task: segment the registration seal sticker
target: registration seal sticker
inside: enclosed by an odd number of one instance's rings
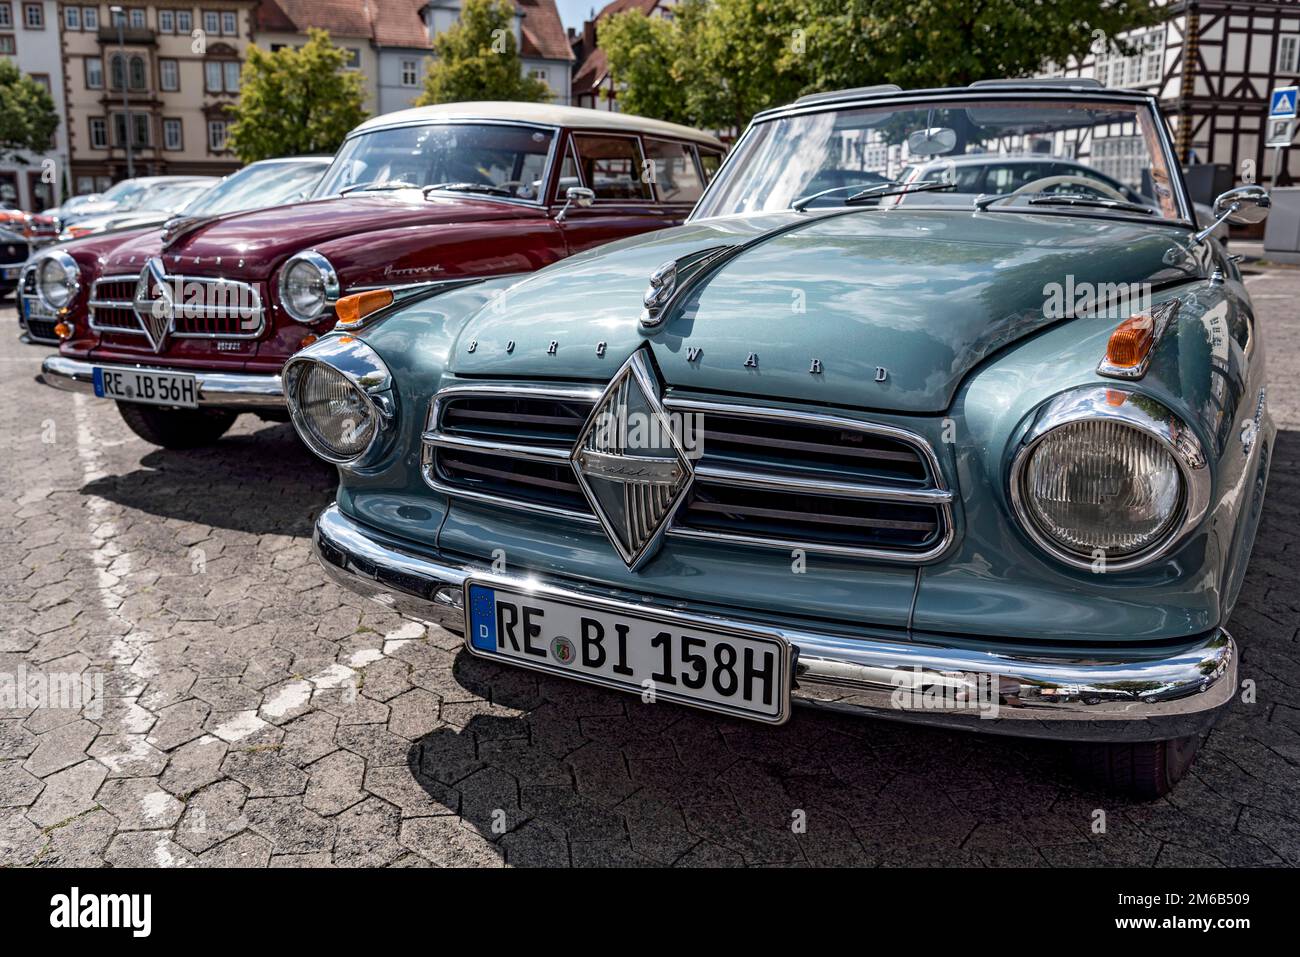
[[[551,655],[562,664],[567,665],[571,664],[574,660],[575,656],[575,649],[573,643],[567,638],[563,636],[558,636],[552,640],[550,647]]]

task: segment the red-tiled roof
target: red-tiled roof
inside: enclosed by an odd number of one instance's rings
[[[305,33],[309,27],[327,30],[332,36],[369,38],[373,35],[370,6],[375,0],[261,0],[257,9],[258,30],[269,32],[275,31]]]
[[[421,18],[420,11],[424,4],[421,0],[367,0],[371,7],[375,42],[381,47],[429,48],[431,44],[426,25]]]
[[[515,0],[517,8],[523,13],[521,55],[546,59],[573,60],[574,56],[570,46],[554,0]]]

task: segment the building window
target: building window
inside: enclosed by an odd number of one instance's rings
[[[222,152],[226,150],[228,127],[228,122],[223,120],[208,120],[208,144],[210,152]]]
[[[146,28],[146,13],[144,9],[140,8],[132,8],[129,12],[130,24],[131,28],[141,30]]]
[[[167,33],[175,33],[175,15],[173,11],[169,10],[162,10],[158,12],[158,28],[160,32]]]
[[[236,36],[238,32],[237,14],[233,11],[221,13],[221,31],[223,35],[232,36]]]
[[[218,35],[220,31],[220,18],[218,12],[204,12],[203,17],[203,27],[206,32],[211,35]]]
[[[65,21],[65,29],[69,31],[81,31],[80,7],[68,7],[64,9]]]
[[[13,16],[12,7],[8,0],[3,0],[0,4],[0,29],[12,29],[13,25]]]
[[[1276,72],[1289,74],[1297,72],[1298,66],[1298,54],[1300,54],[1300,37],[1291,35],[1280,37],[1277,56]]]
[[[225,88],[227,92],[234,93],[238,92],[240,88],[240,75],[241,69],[239,61],[228,61],[223,64],[224,70]]]
[[[360,50],[357,48],[344,48],[347,55],[346,67],[349,69],[359,69],[360,65]]]
[[[16,47],[14,37],[9,34],[0,34],[0,55],[12,55],[16,54]]]
[[[84,59],[86,89],[98,90],[104,88],[103,61],[98,57],[88,57]]]
[[[87,31],[97,31],[99,27],[98,18],[98,9],[94,7],[83,7],[81,18],[83,29]]]
[[[193,19],[191,11],[176,11],[176,24],[177,32],[187,34],[191,33],[193,26]]]
[[[150,118],[148,114],[132,112],[131,116],[133,133],[132,142],[133,147],[140,148],[146,148],[152,145]],[[114,146],[123,146],[125,140],[126,118],[124,113],[113,113]]]
[[[183,136],[182,121],[177,118],[163,118],[163,149],[170,151],[183,151]]]
[[[174,59],[160,59],[159,63],[160,75],[160,88],[164,91],[171,92],[180,91],[179,66],[178,61]]]
[[[221,63],[217,61],[209,61],[205,63],[205,88],[207,92],[221,92],[223,83],[222,70]]]
[[[129,75],[130,89],[134,91],[140,91],[147,89],[146,68],[143,57],[135,56],[131,56],[129,63]]]
[[[101,117],[93,117],[89,119],[89,138],[91,147],[95,149],[108,149],[108,141],[106,120]]]
[[[52,88],[50,78],[48,74],[40,73],[33,73],[29,74],[31,79],[44,88],[46,92],[52,95]]]
[[[418,83],[418,61],[414,60],[403,60],[401,63],[401,82],[403,87],[415,87]]]
[[[43,4],[39,3],[26,3],[24,6],[24,24],[29,29],[44,29],[44,11]]]

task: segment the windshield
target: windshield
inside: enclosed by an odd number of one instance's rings
[[[441,124],[377,130],[346,141],[314,193],[315,198],[373,190],[390,189],[404,185],[420,188],[442,186],[455,191],[538,201],[554,136],[551,130],[500,124]]]
[[[306,198],[320,179],[327,164],[323,162],[276,162],[246,166],[196,198],[182,212],[187,216],[210,216],[278,205]]]
[[[1142,103],[1010,97],[933,103],[851,108],[775,119],[755,125],[693,215],[693,219],[801,208],[835,207],[847,204],[972,206],[978,197],[982,207],[1023,211],[1071,210],[1181,220],[1157,117]]]
[[[116,184],[102,194],[100,198],[103,202],[113,203],[126,208],[132,208],[148,190],[149,186],[137,180],[125,180]]]

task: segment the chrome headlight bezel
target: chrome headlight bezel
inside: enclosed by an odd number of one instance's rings
[[[72,256],[62,250],[54,250],[40,255],[33,265],[35,272],[35,286],[38,299],[48,308],[56,313],[67,307],[75,300],[81,289],[80,268]],[[61,303],[56,303],[47,296],[43,277],[45,268],[53,262],[63,270],[65,280],[70,280],[65,284],[69,290],[67,298]]]
[[[1181,477],[1181,495],[1175,516],[1157,539],[1136,552],[1105,558],[1103,569],[1106,573],[1131,570],[1151,564],[1169,553],[1197,526],[1208,510],[1212,486],[1211,471],[1201,443],[1186,422],[1161,402],[1136,390],[1105,386],[1087,386],[1061,394],[1043,404],[1033,416],[1012,458],[1008,476],[1009,497],[1018,523],[1027,536],[1045,552],[1073,569],[1099,571],[1096,558],[1070,549],[1045,532],[1029,510],[1024,482],[1026,466],[1037,447],[1058,428],[1082,421],[1109,421],[1127,426],[1155,440],[1172,457]],[[1123,395],[1125,400],[1116,404],[1115,395]],[[1140,396],[1141,405],[1130,400]]]
[[[374,349],[360,339],[347,334],[335,334],[324,337],[286,362],[282,375],[284,392],[292,424],[302,440],[320,458],[337,465],[360,467],[373,462],[386,446],[397,412],[396,394],[391,373]],[[342,375],[358,393],[375,422],[375,428],[365,448],[350,456],[343,456],[321,444],[299,400],[305,372],[314,365],[325,366]]]
[[[280,269],[277,285],[277,289],[280,306],[291,319],[300,323],[311,323],[323,317],[329,312],[340,297],[341,289],[337,272],[327,258],[314,250],[308,250],[298,253],[288,259]],[[309,314],[297,310],[289,297],[287,285],[291,271],[301,263],[309,264],[317,270],[324,287],[324,299],[321,306],[316,312]]]

